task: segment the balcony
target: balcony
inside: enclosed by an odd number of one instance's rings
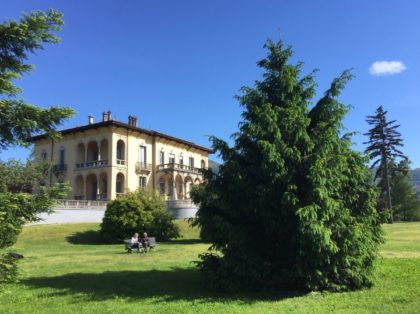
[[[200,173],[201,168],[192,167],[187,165],[180,164],[174,163],[170,163],[166,164],[162,164],[157,166],[157,171],[172,171],[177,170],[175,171],[183,172],[196,173],[196,174]]]
[[[52,171],[55,173],[66,172],[67,170],[67,164],[57,164],[52,167]]]
[[[119,165],[125,165],[126,163],[126,161],[122,159],[118,159],[116,161],[118,166]]]
[[[137,162],[135,166],[135,170],[137,174],[142,173],[150,173],[152,169],[152,165],[147,163],[141,162]]]
[[[76,169],[93,168],[107,166],[108,164],[108,160],[96,160],[98,161],[85,162],[81,163],[75,163]]]

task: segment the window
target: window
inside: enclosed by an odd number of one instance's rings
[[[161,194],[165,194],[165,183],[163,179],[161,179],[159,183],[159,190]]]
[[[64,165],[65,161],[65,149],[63,148],[61,148],[60,151],[59,163],[60,165]]]
[[[201,168],[204,169],[205,167],[205,161],[203,160],[201,160]]]
[[[119,144],[117,147],[117,159],[123,159],[122,148]]]
[[[140,176],[139,179],[139,186],[140,190],[145,191],[146,189],[147,178],[144,176]]]
[[[189,166],[190,168],[194,168],[194,158],[193,157],[189,157]]]
[[[183,169],[184,163],[183,156],[180,156],[179,160],[180,168],[181,169]]]
[[[169,164],[174,165],[175,163],[175,155],[173,154],[169,154]]]
[[[47,160],[47,153],[45,149],[44,148],[41,152],[41,159],[43,160]]]
[[[164,163],[164,153],[162,150],[160,153],[160,164],[163,165]]]
[[[147,156],[146,151],[147,153],[146,148],[145,146],[140,146],[139,157],[139,161],[143,166],[145,165],[147,161],[146,158]]]

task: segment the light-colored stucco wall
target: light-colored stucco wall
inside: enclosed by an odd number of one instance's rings
[[[41,158],[43,150],[47,153],[46,160],[53,165],[60,165],[60,150],[64,149],[64,164],[68,166],[66,171],[52,171],[50,175],[52,185],[60,180],[71,182],[72,190],[68,197],[72,199],[83,195],[83,199],[91,199],[95,193],[93,183],[96,177],[99,188],[98,192],[107,194],[106,200],[115,199],[117,196],[116,190],[117,176],[123,179],[123,193],[138,190],[140,182],[140,176],[146,177],[146,190],[151,191],[159,191],[159,181],[163,176],[166,181],[166,191],[170,190],[171,181],[176,179],[180,182],[186,178],[194,183],[198,183],[202,181],[200,173],[190,173],[183,171],[173,171],[169,173],[159,168],[159,154],[162,150],[165,154],[165,164],[169,163],[169,154],[173,154],[175,158],[175,163],[179,163],[180,156],[184,157],[184,165],[188,165],[189,157],[193,157],[195,162],[194,166],[200,169],[202,159],[206,168],[208,164],[208,152],[175,140],[155,136],[127,128],[114,126],[107,126],[66,134],[59,139],[53,141],[49,139],[40,139],[35,142],[34,154],[36,158]],[[138,165],[140,158],[140,146],[146,147],[146,162],[151,168],[139,170]],[[116,159],[119,141],[123,143],[123,160]],[[89,146],[98,146],[98,162],[92,163],[95,159]],[[79,149],[79,145],[84,145],[84,154]],[[104,178],[107,178],[107,186],[104,188]]]

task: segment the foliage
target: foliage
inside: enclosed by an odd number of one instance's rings
[[[396,171],[392,174],[390,183],[391,187],[391,194],[393,205],[394,219],[402,221],[411,221],[420,220],[420,201],[418,193],[415,192],[412,185],[411,172],[409,169],[409,165],[407,161],[401,161]]]
[[[28,14],[24,14],[20,21],[7,21],[0,24],[0,151],[14,145],[28,146],[33,133],[44,132],[56,137],[55,128],[75,112],[70,108],[54,106],[47,109],[38,107],[27,103],[17,96],[23,91],[15,85],[15,81],[32,70],[33,66],[27,63],[28,55],[44,48],[44,44],[53,43],[58,43],[59,39],[54,33],[60,30],[63,24],[61,13],[53,10],[46,12],[38,11]],[[62,195],[63,189],[67,188],[66,184],[49,189],[41,185],[35,189],[36,185],[45,174],[45,166],[29,163],[25,165],[15,161],[10,161],[6,163],[1,163],[0,168],[1,181],[0,186],[0,248],[12,245],[24,224],[36,220],[37,214],[43,211],[48,211],[53,204],[52,197]],[[16,276],[15,265],[3,257],[1,267],[3,273],[8,272],[7,276],[9,282]]]
[[[351,76],[348,70],[334,80],[322,98],[312,107],[311,101],[315,94],[314,72],[301,77],[302,62],[295,65],[288,63],[292,50],[283,46],[282,42],[276,43],[269,40],[265,46],[268,50],[268,56],[257,64],[264,70],[262,81],[256,81],[254,88],[244,87],[238,100],[244,109],[238,132],[233,135],[235,145],[231,148],[222,140],[212,137],[214,151],[218,152],[223,161],[217,175],[208,170],[205,174],[205,184],[193,191],[193,201],[200,206],[194,225],[200,226],[202,238],[212,242],[211,251],[202,255],[198,265],[207,282],[219,289],[232,290],[246,289],[250,290],[288,288],[319,290],[337,290],[356,289],[372,285],[373,265],[381,238],[381,230],[375,207],[375,190],[370,181],[369,171],[365,164],[366,160],[358,153],[352,150],[349,134],[341,137],[342,127],[341,121],[349,109],[336,99]]]
[[[0,177],[5,179],[0,182],[0,192],[4,192],[7,191],[13,193],[33,193],[39,185],[45,185],[45,184],[50,167],[49,163],[29,159],[25,164],[18,160],[12,159],[4,162],[0,160]]]
[[[44,48],[44,44],[50,43],[54,44],[59,42],[59,38],[53,33],[60,30],[63,24],[61,13],[53,10],[46,12],[38,11],[28,14],[24,14],[20,21],[7,21],[0,24],[0,150],[13,145],[27,146],[33,132],[44,132],[54,135],[55,128],[75,112],[70,108],[54,106],[48,109],[38,107],[27,103],[16,96],[22,91],[13,82],[21,78],[23,74],[29,73],[33,69],[32,65],[25,63],[28,58],[28,54]]]
[[[5,283],[11,283],[16,281],[18,273],[17,264],[17,260],[7,254],[0,254],[0,284]]]
[[[137,191],[125,195],[109,202],[101,226],[101,233],[104,239],[109,242],[121,242],[122,240],[132,236],[135,232],[139,233],[148,232],[149,236],[155,236],[158,241],[166,241],[170,238],[175,238],[179,236],[179,232],[178,228],[174,223],[174,218],[166,211],[166,207],[164,202],[159,195],[151,194],[141,191]]]
[[[371,169],[379,165],[375,174],[375,180],[379,178],[378,186],[380,191],[378,202],[378,207],[379,211],[384,211],[387,209],[389,212],[389,221],[393,223],[393,214],[390,181],[391,172],[395,170],[392,166],[399,157],[407,161],[407,157],[398,149],[403,146],[401,135],[397,130],[400,125],[395,125],[396,120],[388,121],[387,118],[387,111],[384,110],[382,106],[378,106],[375,116],[368,116],[366,120],[372,127],[365,135],[369,136],[369,140],[364,144],[368,144],[366,151],[372,161]]]

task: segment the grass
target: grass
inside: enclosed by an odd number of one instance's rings
[[[382,248],[375,272],[376,283],[373,288],[354,292],[340,293],[283,293],[232,295],[207,290],[193,263],[199,253],[204,252],[208,246],[198,240],[197,230],[189,228],[184,222],[179,222],[184,237],[168,243],[161,243],[155,252],[144,254],[125,254],[122,245],[99,245],[98,224],[78,224],[31,226],[25,228],[13,249],[26,257],[19,263],[22,280],[17,284],[0,287],[0,313],[121,313],[308,313],[323,313],[327,312],[344,313],[418,313],[420,308],[420,223],[401,223],[384,226],[388,241]]]

